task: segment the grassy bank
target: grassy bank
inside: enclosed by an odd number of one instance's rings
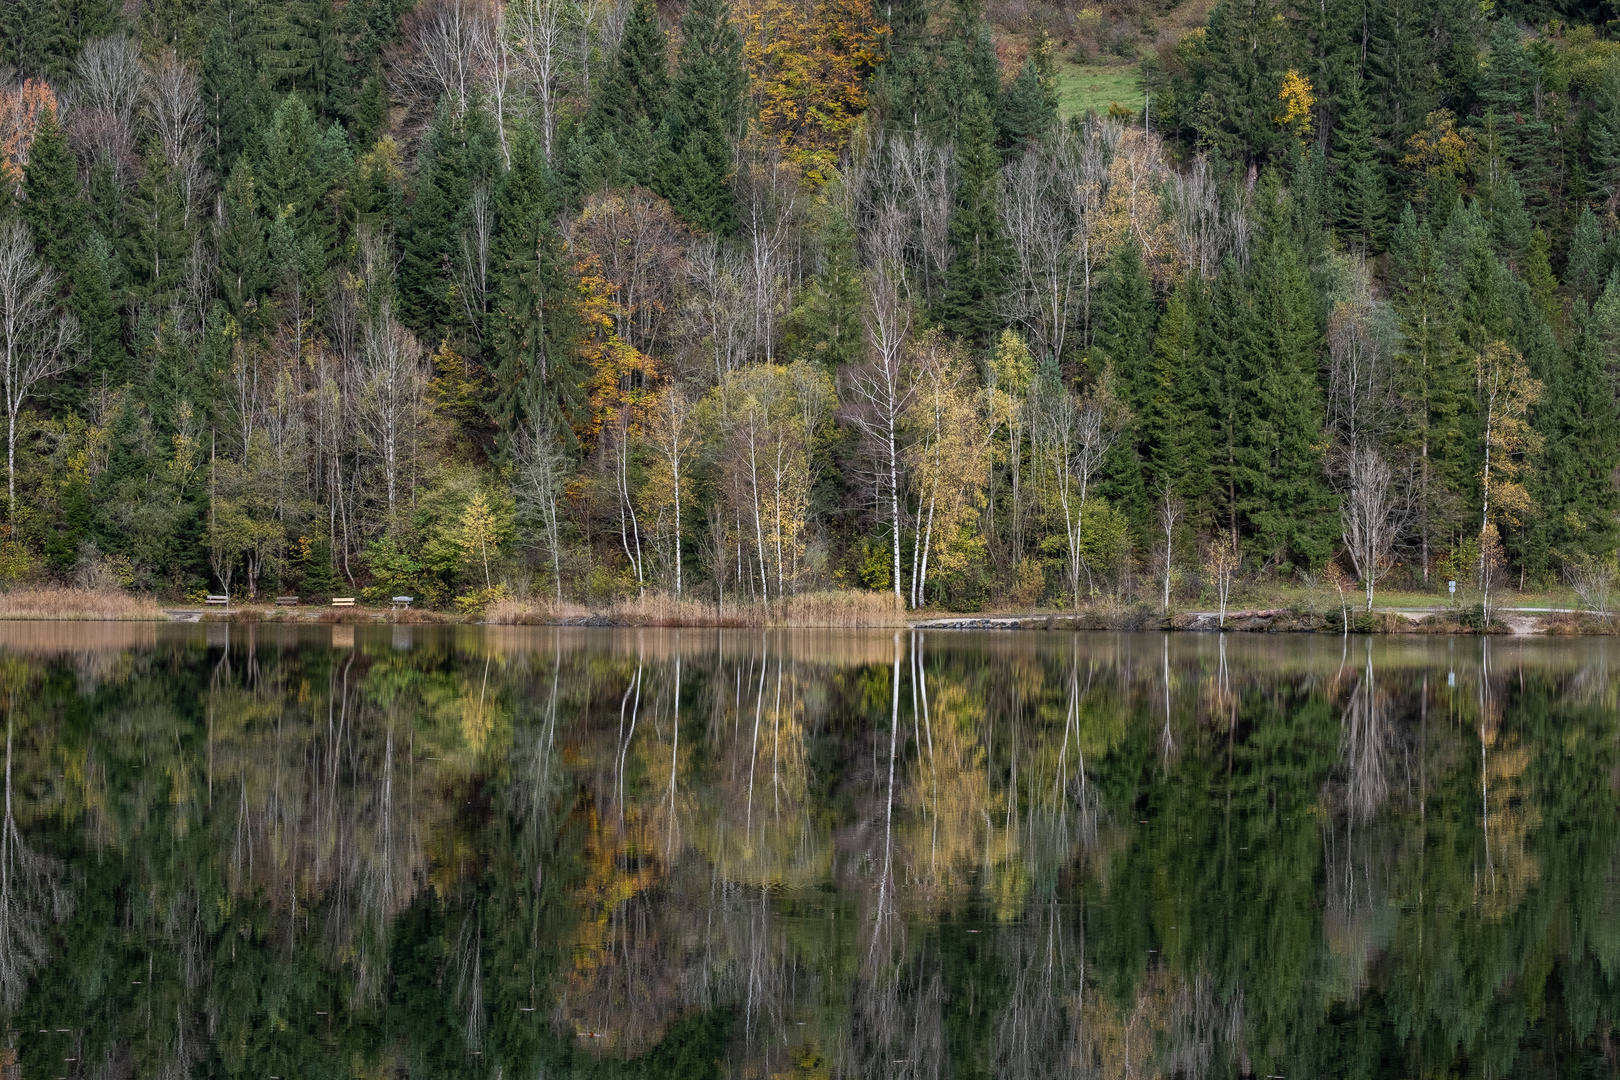
[[[0,620],[140,621],[164,621],[167,617],[161,606],[151,597],[114,590],[99,590],[44,586],[40,587],[23,587],[0,593]]]

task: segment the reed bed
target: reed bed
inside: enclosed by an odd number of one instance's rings
[[[0,594],[0,620],[145,621],[164,621],[167,617],[157,601],[150,597],[116,590],[85,589],[53,586],[15,588]]]
[[[661,627],[873,628],[906,626],[906,613],[887,592],[827,591],[791,596],[767,603],[717,604],[672,598],[666,594],[653,594],[640,598],[620,600],[606,613],[607,621],[615,625]]]
[[[498,625],[551,625],[583,622],[591,617],[592,612],[584,606],[568,602],[558,603],[550,598],[533,597],[524,599],[506,598],[495,601],[486,608],[482,622]]]
[[[485,622],[507,625],[598,624],[618,626],[653,627],[889,628],[906,626],[906,614],[890,593],[856,591],[828,591],[792,596],[766,603],[758,602],[718,604],[677,598],[661,592],[618,601],[596,614],[578,605],[540,599],[499,601],[486,611]]]

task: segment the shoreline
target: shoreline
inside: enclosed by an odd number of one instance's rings
[[[216,609],[162,608],[160,614],[141,617],[111,617],[77,610],[59,615],[40,613],[21,617],[0,614],[0,622],[169,623],[296,625],[464,625],[602,628],[947,630],[952,631],[1043,631],[1216,633],[1222,630],[1216,612],[1184,612],[1165,617],[1160,615],[1038,612],[1006,615],[951,614],[857,625],[811,620],[759,621],[724,615],[706,619],[687,612],[676,618],[626,618],[607,611],[512,620],[421,610],[403,612],[384,609]],[[1487,629],[1469,625],[1444,612],[1377,610],[1371,613],[1352,613],[1350,634],[1390,635],[1615,636],[1620,626],[1590,612],[1500,608]],[[1228,611],[1224,631],[1234,633],[1339,635],[1346,632],[1336,611],[1331,617],[1275,608]]]

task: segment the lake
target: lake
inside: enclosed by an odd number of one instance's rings
[[[1611,640],[1250,635],[656,630],[0,623],[6,726],[5,819],[0,832],[0,1069],[5,1077],[1096,1077],[1620,1077],[1620,650]]]

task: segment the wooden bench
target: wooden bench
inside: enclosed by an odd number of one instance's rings
[[[391,606],[393,610],[409,609],[414,601],[414,597],[408,596],[396,596],[391,599]]]
[[[295,595],[291,596],[279,596],[274,599],[277,606],[297,606],[299,602],[299,597]]]
[[[357,600],[353,597],[334,597],[331,601],[331,606],[336,607],[354,607]]]
[[[228,595],[216,595],[210,594],[206,596],[205,604],[210,605],[218,605],[229,606],[230,598]]]

